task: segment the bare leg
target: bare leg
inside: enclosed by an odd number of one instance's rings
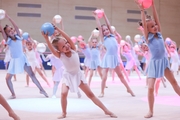
[[[15,120],[20,120],[20,119],[15,113],[9,105],[2,95],[0,93],[0,104],[6,109],[9,114],[9,116],[13,118]]]
[[[148,118],[154,117],[153,116],[154,102],[154,88],[155,80],[157,79],[153,78],[148,78],[148,98],[149,110],[148,114],[143,117]]]
[[[97,68],[95,71],[95,76],[98,76],[97,72]]]
[[[46,77],[42,72],[41,69],[36,67],[37,68],[35,68],[38,73],[47,84],[49,87],[50,85]]]
[[[5,68],[7,71],[9,63],[10,62],[6,62],[5,64]]]
[[[127,90],[127,92],[131,94],[133,96],[135,96],[133,92],[129,86],[124,78],[124,77],[121,72],[121,70],[119,66],[118,66],[114,69],[118,76],[120,80],[125,86]]]
[[[93,70],[91,69],[90,71],[88,84],[90,86],[93,74]]]
[[[101,95],[100,93],[99,97],[104,97],[104,91],[106,84],[106,83],[108,72],[109,69],[107,68],[103,69],[102,70],[103,76],[102,76],[101,89]]]
[[[14,77],[14,81],[17,81],[16,76],[17,75],[12,76]]]
[[[60,119],[65,118],[67,113],[66,111],[67,107],[67,97],[69,89],[65,84],[62,84],[61,97],[61,101],[62,111],[62,115],[59,117],[57,118]]]
[[[161,80],[163,84],[164,87],[166,88],[165,80],[163,76],[161,79]]]
[[[102,79],[102,75],[103,77],[102,72],[102,68],[98,66],[97,69],[98,74],[99,74],[101,79]]]
[[[115,75],[115,71],[113,69],[111,75],[112,73],[112,81],[114,82]]]
[[[174,77],[174,76],[171,71],[167,68],[165,70],[165,76],[167,79],[171,84],[175,92],[180,96],[180,88],[175,78]]]
[[[135,64],[134,68],[136,72],[137,73],[140,80],[141,80],[140,74],[138,68],[137,70],[137,66]]]
[[[41,68],[45,76],[47,76],[46,72],[45,71],[44,67],[42,63],[40,63]]]
[[[30,75],[26,74],[26,82],[27,86],[25,87],[29,87],[29,76]]]
[[[105,114],[111,116],[109,117],[117,118],[117,116],[115,115],[105,107],[103,103],[96,97],[95,96],[90,89],[87,84],[85,84],[81,82],[80,86],[79,86],[83,92],[87,95],[87,97],[91,99],[94,103],[95,104],[102,109],[105,113]]]
[[[122,63],[120,65],[121,70],[123,70],[123,72],[128,82],[130,82],[127,71],[125,69]]]
[[[157,78],[155,84],[155,95],[157,96],[158,95],[158,91],[160,86],[161,78]]]
[[[85,78],[87,78],[89,70],[88,66],[87,68],[86,66],[85,73]]]

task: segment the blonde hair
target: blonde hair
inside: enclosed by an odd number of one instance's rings
[[[61,40],[67,41],[65,38],[61,37],[57,37],[53,39],[52,42],[53,47],[59,51],[58,46],[58,42]]]

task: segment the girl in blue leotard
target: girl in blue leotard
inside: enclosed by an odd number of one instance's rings
[[[100,32],[100,37],[102,42],[106,49],[106,52],[104,56],[102,61],[101,66],[103,68],[102,73],[103,73],[101,87],[101,95],[100,93],[99,97],[103,97],[104,95],[104,90],[106,83],[108,70],[110,69],[114,69],[114,70],[117,74],[121,81],[125,86],[128,92],[133,96],[134,96],[134,94],[126,81],[123,76],[121,72],[120,66],[120,62],[118,56],[118,44],[116,39],[114,35],[113,36],[113,31],[111,30],[111,26],[104,12],[103,18],[105,19],[106,25],[101,25],[98,17],[96,13],[94,11],[93,13],[97,23],[98,28]]]
[[[41,94],[46,95],[44,96],[48,97],[47,93],[44,90],[37,79],[31,68],[23,51],[22,38],[21,39],[19,29],[13,20],[6,14],[6,18],[8,18],[14,27],[14,28],[10,26],[6,25],[3,30],[1,26],[0,27],[1,32],[2,30],[2,34],[4,38],[6,41],[6,43],[9,47],[11,55],[11,58],[10,63],[8,68],[8,72],[6,76],[6,82],[9,89],[11,93],[12,94],[10,98],[15,99],[16,97],[13,86],[11,79],[14,74],[23,73],[24,71],[25,70],[31,78],[32,80],[39,89]]]
[[[161,30],[159,21],[158,17],[154,3],[154,0],[152,0],[152,11],[154,19],[155,20],[150,19],[146,19],[143,7],[143,3],[141,4],[138,3],[138,0],[135,0],[135,1],[138,5],[141,11],[141,16],[143,24],[145,38],[148,45],[149,49],[151,53],[151,58],[147,69],[148,85],[148,96],[149,110],[148,114],[143,117],[148,118],[154,117],[153,116],[154,98],[154,87],[156,79],[157,78],[163,77],[165,74],[165,76],[171,84],[177,94],[180,95],[180,88],[170,69],[170,68],[167,56],[166,56],[164,40],[161,33],[160,32]]]

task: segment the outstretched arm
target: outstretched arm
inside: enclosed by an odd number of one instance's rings
[[[42,32],[43,37],[44,37],[47,44],[50,50],[56,57],[60,58],[60,52],[55,49],[52,45],[49,40],[48,33],[46,33]]]
[[[153,16],[155,21],[158,26],[158,31],[161,32],[161,28],[158,16],[156,8],[154,2],[154,0],[152,0],[152,8]]]
[[[75,52],[76,50],[76,48],[74,44],[68,35],[62,30],[55,26],[55,29],[59,32],[60,32],[62,36],[66,39],[69,44],[70,44],[72,50],[73,49]]]
[[[146,19],[145,14],[143,6],[143,1],[142,4],[139,4],[138,0],[135,0],[135,2],[139,8],[141,12],[141,18],[144,30],[144,35],[146,39],[147,44],[148,42],[148,33]]]
[[[108,28],[109,29],[111,34],[113,34],[113,29],[112,31],[110,23],[103,9],[101,9],[104,13],[104,19]]]
[[[52,55],[47,55],[45,58],[44,54],[40,53],[40,54],[42,57],[43,61],[47,62],[48,61],[50,60],[50,56]]]
[[[114,31],[114,33],[117,37],[118,44],[120,44],[120,43],[122,39],[121,35],[116,31]]]
[[[9,19],[9,20],[12,24],[14,28],[18,35],[19,36],[21,36],[20,33],[19,29],[15,22],[11,19],[9,15],[6,13],[6,18]]]
[[[101,24],[97,15],[94,11],[93,14],[94,18],[95,16],[97,26],[99,31],[99,35],[102,43],[104,42],[103,32],[102,29]]]

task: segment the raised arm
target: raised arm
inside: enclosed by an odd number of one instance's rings
[[[113,29],[112,31],[110,23],[103,9],[100,9],[104,12],[104,16],[103,16],[107,26],[111,34],[113,34]]]
[[[15,22],[11,19],[9,15],[6,13],[6,18],[9,19],[9,20],[12,24],[14,28],[18,35],[19,36],[21,36],[20,33],[19,29]]]
[[[158,15],[157,12],[154,2],[154,0],[152,0],[152,8],[153,16],[155,21],[158,26],[158,31],[161,32],[161,28]]]
[[[99,31],[99,35],[102,42],[103,44],[104,40],[103,33],[102,29],[101,24],[97,15],[94,11],[93,13],[94,18],[95,16],[96,23]]]
[[[60,24],[60,29],[64,31],[63,20],[62,18],[59,24]],[[53,20],[52,19],[54,26],[56,24],[55,19],[54,17]]]
[[[76,50],[76,48],[74,44],[68,35],[62,30],[55,26],[55,29],[59,32],[60,32],[62,36],[66,39],[69,44],[70,44],[72,50],[73,49],[75,52]]]
[[[51,54],[46,56],[46,58],[43,53],[40,53],[40,54],[42,57],[43,61],[47,62],[48,61],[50,60]]]
[[[119,44],[120,44],[120,43],[122,39],[121,35],[116,31],[114,31],[114,34],[117,36],[117,40]]]
[[[43,37],[44,37],[47,44],[50,50],[56,57],[60,58],[60,51],[58,51],[54,48],[50,42],[48,35],[48,33],[46,33],[42,32]]]

